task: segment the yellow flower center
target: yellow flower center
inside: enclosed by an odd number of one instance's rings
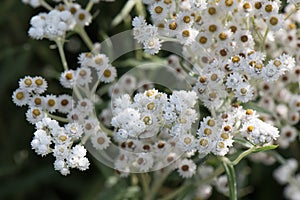
[[[55,104],[55,100],[53,99],[49,99],[47,103],[50,107],[53,107]]]
[[[215,126],[215,121],[213,119],[209,119],[207,122],[207,125],[212,127]]]
[[[184,15],[183,20],[185,23],[189,23],[191,20],[190,16],[185,16]]]
[[[184,30],[182,33],[182,36],[185,37],[189,37],[190,36],[190,32],[188,30]]]
[[[18,100],[22,100],[24,97],[24,93],[22,92],[17,92],[16,97]]]
[[[174,30],[177,28],[177,23],[175,22],[171,22],[169,25],[169,29]]]
[[[35,82],[36,85],[39,86],[43,85],[43,80],[41,79],[36,79]]]
[[[105,140],[103,137],[99,137],[97,140],[97,143],[101,145],[104,144]]]
[[[109,78],[111,76],[112,72],[108,69],[106,69],[103,73],[104,77]]]
[[[208,145],[208,140],[206,139],[201,139],[199,143],[202,147],[203,145],[203,147]]]
[[[27,77],[24,81],[25,85],[27,86],[31,86],[32,84],[32,80],[28,78]]]
[[[156,6],[154,9],[154,10],[157,14],[161,14],[163,12],[163,8],[160,6]]]

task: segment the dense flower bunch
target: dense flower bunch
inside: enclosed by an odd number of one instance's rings
[[[168,174],[176,170],[182,178],[192,178],[179,191],[195,186],[193,197],[208,199],[211,195],[213,186],[221,193],[235,199],[237,198],[234,168],[243,158],[254,152],[250,159],[268,164],[274,163],[276,157],[282,164],[273,174],[280,184],[287,184],[284,195],[290,199],[299,199],[299,175],[295,175],[298,165],[294,159],[285,160],[278,155],[272,157],[264,151],[278,147],[287,148],[294,142],[299,134],[296,125],[300,120],[299,78],[300,74],[299,34],[300,16],[298,1],[289,1],[282,12],[282,2],[278,0],[142,0],[150,12],[152,23],[148,23],[143,15],[134,17],[132,21],[134,39],[143,47],[145,54],[151,54],[152,58],[162,50],[166,50],[164,43],[172,42],[180,45],[181,55],[170,55],[165,63],[180,80],[186,80],[191,87],[185,90],[171,90],[159,91],[160,85],[145,79],[141,81],[129,74],[124,74],[115,85],[118,70],[111,64],[107,55],[100,53],[101,45],[92,43],[83,28],[92,22],[90,10],[100,0],[90,0],[85,8],[70,0],[52,2],[54,9],[44,0],[22,1],[34,7],[42,6],[50,11],[32,17],[28,34],[33,39],[47,39],[55,43],[61,57],[63,69],[59,77],[60,85],[67,89],[72,89],[73,95],[64,94],[58,95],[44,94],[48,85],[45,79],[39,76],[34,77],[26,76],[19,81],[19,88],[15,90],[12,97],[15,104],[19,106],[29,106],[25,118],[36,127],[31,145],[33,150],[42,157],[51,153],[55,157],[54,168],[64,175],[70,174],[70,168],[85,170],[91,165],[86,157],[87,149],[100,155],[112,163],[112,166],[123,178],[137,172],[144,174],[153,170],[154,186],[149,190],[147,183],[142,182],[146,198],[153,199]],[[78,57],[78,66],[75,70],[68,67],[63,48],[69,32],[77,33],[91,51],[80,53]],[[98,116],[94,108],[103,101],[96,91],[102,83],[107,84],[111,105],[102,110]],[[175,191],[165,198],[172,199],[179,192]],[[213,160],[212,164],[204,161],[204,157]],[[141,1],[135,1],[137,5],[141,6]]]
[[[122,152],[115,164],[117,170],[124,171],[128,170],[132,167],[135,167],[137,171],[149,171],[149,169],[159,169],[172,163],[186,151],[190,151],[194,148],[195,138],[191,131],[192,125],[198,118],[196,111],[193,107],[195,106],[197,97],[195,92],[179,91],[174,91],[169,97],[164,93],[158,92],[154,88],[143,93],[139,93],[134,96],[134,100],[132,103],[129,95],[124,95],[116,99],[114,103],[113,114],[115,115],[112,119],[112,124],[117,130],[114,136],[115,140],[118,141],[121,149],[125,149],[131,153]],[[140,152],[144,152],[141,154],[136,154]]]

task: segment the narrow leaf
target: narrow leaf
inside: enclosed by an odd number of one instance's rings
[[[264,151],[272,150],[277,148],[279,146],[277,145],[268,145],[270,146],[259,147],[252,151],[255,152],[253,153]]]
[[[225,162],[223,162],[224,168],[228,179],[229,191],[230,199],[233,200],[237,200],[237,188],[235,172],[233,165],[229,164]]]

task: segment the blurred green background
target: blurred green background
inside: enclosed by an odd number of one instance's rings
[[[12,93],[18,86],[18,80],[26,75],[40,75],[45,76],[49,84],[48,93],[60,94],[67,91],[62,91],[57,81],[57,75],[55,71],[61,71],[61,65],[57,51],[50,48],[53,43],[46,40],[38,41],[28,38],[27,32],[31,16],[35,15],[44,10],[40,8],[34,9],[27,5],[22,4],[21,0],[1,0],[0,5],[0,93],[0,103],[1,107],[0,124],[0,199],[39,199],[43,200],[70,199],[111,199],[116,198],[108,195],[113,194],[120,193],[118,198],[121,199],[127,194],[126,188],[130,180],[125,180],[119,181],[119,186],[108,190],[106,182],[109,174],[113,174],[113,170],[109,169],[96,161],[90,155],[88,156],[91,161],[90,169],[85,172],[81,172],[77,170],[72,170],[70,175],[64,177],[54,170],[52,164],[54,160],[52,156],[48,156],[44,158],[39,157],[31,150],[30,143],[34,131],[34,127],[25,121],[25,116],[26,108],[16,107],[12,102],[11,97]],[[87,27],[87,32],[90,34],[93,41],[100,41],[109,36],[124,30],[130,29],[130,18],[125,18],[125,21],[116,27],[111,27],[111,22],[114,16],[116,16],[126,2],[125,0],[117,0],[116,2],[108,3],[103,2],[96,5],[93,9],[93,13],[96,13],[96,17],[91,26]],[[259,164],[255,165],[251,165],[252,169],[251,175],[248,181],[252,183],[255,193],[243,199],[282,199],[282,188],[272,179],[272,171],[275,167],[268,167]],[[81,41],[77,36],[73,36],[66,47],[67,55],[67,59],[71,66],[76,67],[78,53],[82,51],[87,51],[86,47],[81,45]],[[226,198],[215,194],[213,199],[224,199]],[[135,12],[131,13],[134,17]],[[88,1],[80,1],[84,3]]]

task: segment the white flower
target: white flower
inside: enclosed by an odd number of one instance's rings
[[[58,159],[56,159],[54,163],[54,169],[58,171],[60,171],[61,174],[65,176],[69,174],[70,172],[69,168],[64,160]]]
[[[93,113],[94,109],[93,104],[90,99],[86,98],[82,99],[77,102],[76,110],[77,108],[79,112],[83,115],[87,115],[91,113]]]
[[[68,148],[69,143],[64,143],[66,144],[56,144],[53,150],[53,156],[57,158],[55,159],[59,159],[62,160],[67,158],[70,152],[69,146]]]
[[[223,176],[219,176],[217,179],[215,185],[216,183],[216,189],[220,192],[224,194],[228,193],[229,188],[227,176],[225,175],[221,175]]]
[[[76,81],[79,85],[83,86],[92,82],[92,73],[90,69],[91,68],[85,67],[81,67],[76,70]]]
[[[133,164],[133,166],[137,168],[138,170],[142,172],[146,172],[150,170],[152,168],[153,164],[154,161],[151,153],[139,153]]]
[[[249,101],[250,100],[254,97],[254,88],[249,84],[245,82],[241,82],[243,83],[238,84],[236,88],[232,88],[235,89],[235,98],[236,96],[238,100],[244,103]]]
[[[184,178],[189,178],[193,176],[196,172],[196,165],[192,160],[184,159],[185,160],[178,161],[178,170],[177,170],[180,176],[182,176]]]
[[[83,130],[81,124],[75,122],[73,123],[69,123],[65,125],[65,130],[69,137],[71,137],[75,139],[79,139],[82,135],[83,134]]]
[[[76,75],[74,71],[75,70],[68,70],[61,73],[60,80],[61,85],[66,88],[73,88],[76,82]]]
[[[73,100],[71,96],[69,95],[64,94],[57,97],[57,110],[62,113],[69,113],[73,107]]]
[[[55,95],[46,95],[48,96],[44,97],[43,102],[44,100],[44,109],[45,109],[51,113],[51,112],[55,112],[56,111],[58,107],[58,103],[57,98]]]
[[[161,45],[160,40],[157,38],[151,38],[143,42],[143,47],[146,53],[148,53],[152,55],[153,55],[159,52]]]
[[[300,182],[300,175],[298,174],[297,174],[290,183],[287,187],[285,187],[284,191],[284,195],[287,199],[294,200],[299,200],[300,198],[300,190],[299,186]]]
[[[38,130],[34,133],[34,137],[32,141],[31,142],[32,149],[34,149],[37,154],[43,156],[44,156],[51,152],[50,144],[52,143],[52,138],[45,132],[47,131],[42,130]]]
[[[41,108],[36,107],[32,107],[28,109],[26,113],[26,117],[27,121],[31,123],[32,124],[34,124],[38,122],[44,118],[44,113]]]
[[[81,145],[76,145],[76,146],[72,148],[71,153],[67,159],[67,161],[68,165],[72,168],[77,168],[81,170],[85,170],[88,169],[89,165],[89,162],[85,156],[86,154],[86,149]]]
[[[290,143],[291,143],[295,140],[298,135],[297,131],[294,127],[287,125],[283,127],[282,127],[280,131],[279,144],[280,148],[285,148],[289,147]]]
[[[34,88],[34,92],[38,94],[40,94],[44,93],[47,88],[48,85],[45,79],[39,76],[35,77],[34,76],[33,80],[32,80],[35,87]]]
[[[92,135],[91,137],[91,141],[94,148],[98,150],[103,150],[109,147],[110,143],[111,143],[110,138],[106,135],[107,134],[101,131],[98,131],[98,132]]]
[[[30,99],[30,95],[29,94],[26,90],[22,89],[18,88],[20,89],[15,90],[13,93],[12,98],[14,103],[18,106],[23,106],[28,104]]]
[[[288,159],[286,162],[274,171],[273,175],[277,181],[281,184],[285,184],[286,183],[290,180],[297,169],[298,168],[298,164],[297,160],[293,159]]]
[[[98,70],[98,76],[100,80],[101,81],[107,83],[111,82],[116,78],[117,74],[116,68],[110,65],[109,66],[105,68],[100,70],[99,72]]]
[[[90,13],[83,9],[79,9],[75,14],[75,18],[76,22],[79,26],[87,26],[91,23],[92,19],[92,17]]]

